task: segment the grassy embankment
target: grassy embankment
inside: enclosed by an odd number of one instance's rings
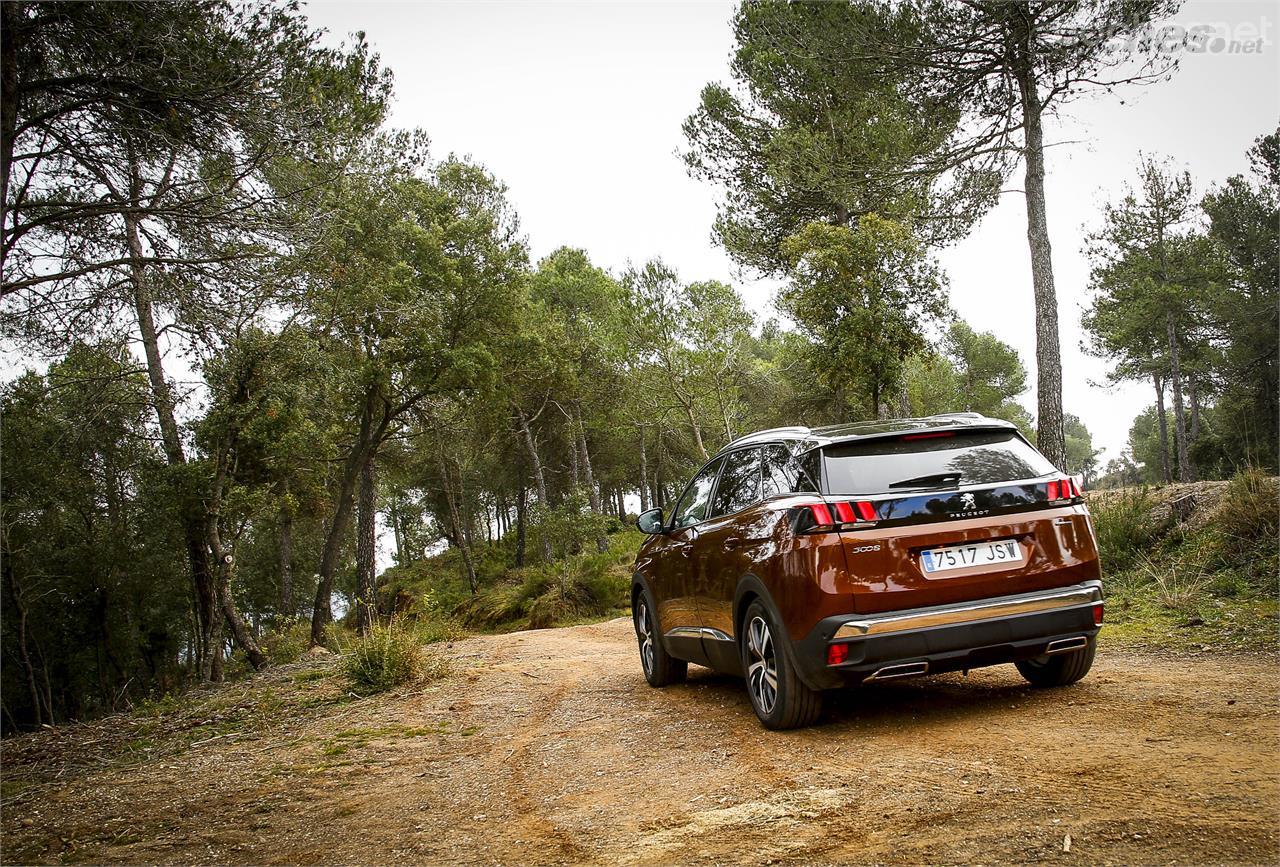
[[[442,673],[433,655],[421,653],[422,646],[460,638],[475,632],[499,632],[581,624],[626,615],[629,610],[630,568],[644,535],[637,530],[623,527],[614,519],[607,534],[608,550],[598,553],[594,541],[587,541],[580,552],[522,568],[513,568],[515,539],[510,537],[477,547],[473,554],[478,586],[476,594],[470,592],[460,550],[452,549],[414,563],[389,569],[380,578],[381,607],[396,611],[390,622],[365,638],[359,638],[346,620],[329,627],[329,648],[343,654],[343,669],[351,690],[362,695],[383,691],[413,680],[431,679]],[[262,645],[272,664],[287,664],[300,659],[309,646],[309,624],[300,622],[262,636]],[[234,679],[249,673],[248,664],[237,654],[228,672]]]
[[[1280,480],[1255,472],[1245,472],[1228,481],[1092,493],[1089,500],[1101,551],[1108,602],[1103,642],[1185,651],[1276,650],[1278,642],[1277,576],[1280,571]],[[1190,495],[1181,517],[1175,502]]]
[[[594,541],[586,540],[580,553],[517,569],[510,566],[514,559],[514,540],[509,537],[476,549],[475,562],[479,591],[473,596],[467,585],[460,552],[454,549],[407,566],[392,568],[382,575],[383,592],[393,599],[397,611],[447,632],[461,630],[486,632],[571,625],[614,617],[627,613],[632,562],[644,536],[637,530],[614,526],[607,536],[609,550],[598,554]],[[536,557],[536,546],[529,544],[530,558]]]

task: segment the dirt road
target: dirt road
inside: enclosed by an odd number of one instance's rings
[[[1280,719],[1275,660],[1261,657],[1164,657],[1104,647],[1091,676],[1074,688],[1052,692],[1029,691],[1011,666],[872,687],[840,695],[814,729],[769,733],[757,724],[739,682],[694,668],[686,686],[654,691],[643,683],[626,619],[598,625],[476,638],[452,644],[453,674],[422,691],[325,707],[301,717],[285,711],[252,736],[229,735],[129,765],[76,770],[66,751],[94,749],[96,726],[75,727],[63,741],[6,747],[7,773],[40,771],[44,778],[7,800],[3,818],[5,861],[436,863],[791,863],[836,862],[1275,863],[1280,857]],[[276,681],[246,689],[285,691],[310,678],[276,674]]]

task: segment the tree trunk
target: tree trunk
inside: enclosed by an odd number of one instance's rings
[[[571,429],[570,434],[571,441],[569,451],[571,474],[573,485],[575,493],[581,486],[580,453],[577,444],[577,439],[576,432]]]
[[[282,615],[291,620],[296,614],[293,584],[293,512],[287,505],[280,510],[278,547],[280,582],[280,603]],[[288,488],[286,484],[285,491],[287,495]]]
[[[231,628],[233,639],[245,652],[254,670],[262,670],[268,662],[236,606],[231,587],[231,578],[234,568],[234,558],[231,550],[224,546],[221,530],[221,507],[229,473],[229,465],[232,446],[229,442],[221,446],[217,453],[216,468],[208,494],[204,518],[205,541],[217,571],[217,594],[222,615]],[[222,681],[223,644],[220,619],[213,647],[215,651],[212,661],[210,680]]]
[[[219,567],[219,594],[223,613],[232,631],[233,639],[246,653],[248,660],[255,670],[260,670],[268,665],[268,661],[236,606],[231,588],[231,577],[234,566],[234,562],[220,562]],[[222,653],[221,641],[219,641],[218,656],[220,661]]]
[[[1164,383],[1159,373],[1153,372],[1152,376],[1157,398],[1156,405],[1159,434],[1162,483],[1168,484],[1172,480],[1170,465],[1169,444],[1167,418],[1164,403]]]
[[[16,619],[17,646],[20,661],[31,699],[35,725],[39,726],[47,721],[50,725],[54,722],[51,705],[47,707],[37,682],[35,669],[30,652],[27,634],[27,611],[13,571],[7,547],[3,554],[3,575],[12,600],[13,609],[11,619]]]
[[[644,429],[641,427],[639,440],[640,448],[640,504],[641,512],[649,511],[650,506],[648,466]]]
[[[709,459],[709,455],[704,445],[701,429],[696,420],[691,403],[684,403],[686,414],[692,430],[696,447],[704,462]]]
[[[1027,32],[1020,34],[1020,44],[1016,49],[1015,73],[1018,81],[1024,124],[1025,146],[1025,192],[1027,215],[1027,228],[1035,305],[1037,404],[1037,447],[1053,465],[1061,469],[1066,463],[1064,422],[1062,402],[1062,377],[1056,293],[1052,263],[1044,184],[1045,174],[1042,120],[1042,107],[1035,78],[1033,50],[1034,34]]]
[[[526,553],[526,513],[528,488],[522,483],[517,496],[516,509],[516,539],[515,568],[521,568],[525,565]]]
[[[1180,367],[1180,344],[1172,311],[1167,311],[1166,316],[1166,327],[1170,357],[1170,372],[1173,396],[1174,424],[1175,442],[1179,482],[1193,482],[1195,474],[1189,454],[1187,434],[1186,415],[1183,399],[1182,382]]]
[[[1191,419],[1189,433],[1189,445],[1193,445],[1198,440],[1200,432],[1200,404],[1197,378],[1193,376],[1187,377],[1190,406],[1191,406]]]
[[[457,499],[462,520],[462,526],[461,530],[467,551],[473,552],[475,545],[474,539],[475,531],[475,516],[471,509],[471,503],[465,492],[460,466],[457,477],[458,484]]]
[[[724,391],[719,378],[718,374],[715,381],[715,389],[717,404],[720,413],[726,444],[735,440],[730,422],[729,416],[728,405],[724,398]]]
[[[578,448],[592,510],[596,515],[603,515],[603,508],[599,490],[595,482],[580,409],[575,412],[575,424]],[[598,552],[603,553],[608,550],[608,540],[606,534],[602,531],[597,535],[596,542]]]
[[[345,461],[333,514],[326,535],[319,571],[319,578],[312,615],[311,646],[322,646],[324,642],[324,627],[333,620],[330,604],[334,576],[349,523],[354,492],[359,474],[369,452],[374,450],[373,411],[376,397],[372,389],[366,396],[365,406],[362,410],[358,436]]]
[[[404,546],[404,535],[401,523],[401,512],[398,492],[393,492],[390,507],[389,515],[394,537],[396,563],[401,565],[406,564]]]
[[[185,466],[185,455],[180,436],[172,394],[166,379],[158,343],[149,278],[146,269],[137,216],[126,213],[125,223],[134,306],[145,357],[153,404],[161,434],[162,445],[169,467]],[[202,679],[210,679],[213,630],[221,632],[214,573],[204,542],[200,516],[192,510],[180,509],[179,520],[182,525],[197,603],[196,611],[201,637],[201,655],[197,657],[196,667]],[[179,489],[175,491],[177,502],[186,502],[189,492]]]
[[[224,681],[224,667],[226,650],[224,632],[225,615],[221,612],[221,600],[215,599],[217,610],[210,632],[209,647],[209,656],[207,662],[207,674],[204,678],[210,682],[219,683]],[[217,586],[215,577],[215,596],[217,593]]]
[[[471,595],[476,596],[478,589],[476,575],[472,558],[470,534],[461,526],[461,519],[453,489],[453,485],[447,461],[442,451],[437,453],[438,466],[441,474],[442,486],[453,534],[462,557]]]
[[[543,508],[549,508],[550,504],[547,498],[547,488],[542,464],[531,431],[528,418],[521,408],[516,409],[522,440],[530,459],[533,470],[537,493],[539,502]],[[544,537],[542,544],[544,557],[548,563],[553,559],[550,540]]]
[[[18,65],[17,61],[19,33],[23,10],[23,4],[19,2],[0,3],[0,203],[7,207],[10,177],[17,122]],[[4,250],[0,247],[0,273],[4,270]]]
[[[367,635],[375,625],[377,609],[376,566],[376,489],[375,460],[372,454],[365,458],[361,471],[357,515],[357,536],[356,555],[357,577],[357,621],[360,634]]]

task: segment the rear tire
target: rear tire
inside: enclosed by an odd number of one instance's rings
[[[822,710],[822,694],[807,687],[798,676],[791,649],[783,631],[767,608],[758,600],[751,603],[744,616],[739,645],[751,703],[760,721],[771,730],[785,730],[808,726],[817,720]]]
[[[646,590],[642,586],[633,599],[633,625],[635,629],[643,671],[650,686],[657,688],[684,682],[687,675],[687,662],[673,657],[667,652],[657,631],[656,609]]]
[[[1044,688],[1070,685],[1082,679],[1089,671],[1095,658],[1096,648],[1096,638],[1089,638],[1086,646],[1079,651],[1053,656],[1043,656],[1016,662],[1017,669],[1026,680],[1034,686]]]

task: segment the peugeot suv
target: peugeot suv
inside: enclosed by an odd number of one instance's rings
[[[656,688],[684,680],[689,662],[745,677],[752,706],[765,727],[783,729],[811,724],[820,713],[823,691],[862,683],[1010,663],[1034,686],[1061,686],[1080,680],[1092,665],[1104,608],[1093,525],[1076,481],[1061,474],[1009,422],[964,414],[814,428],[783,428],[756,433],[733,441],[696,473],[666,519],[657,508],[639,516],[638,525],[649,536],[636,557],[632,590],[633,619],[644,676]]]

